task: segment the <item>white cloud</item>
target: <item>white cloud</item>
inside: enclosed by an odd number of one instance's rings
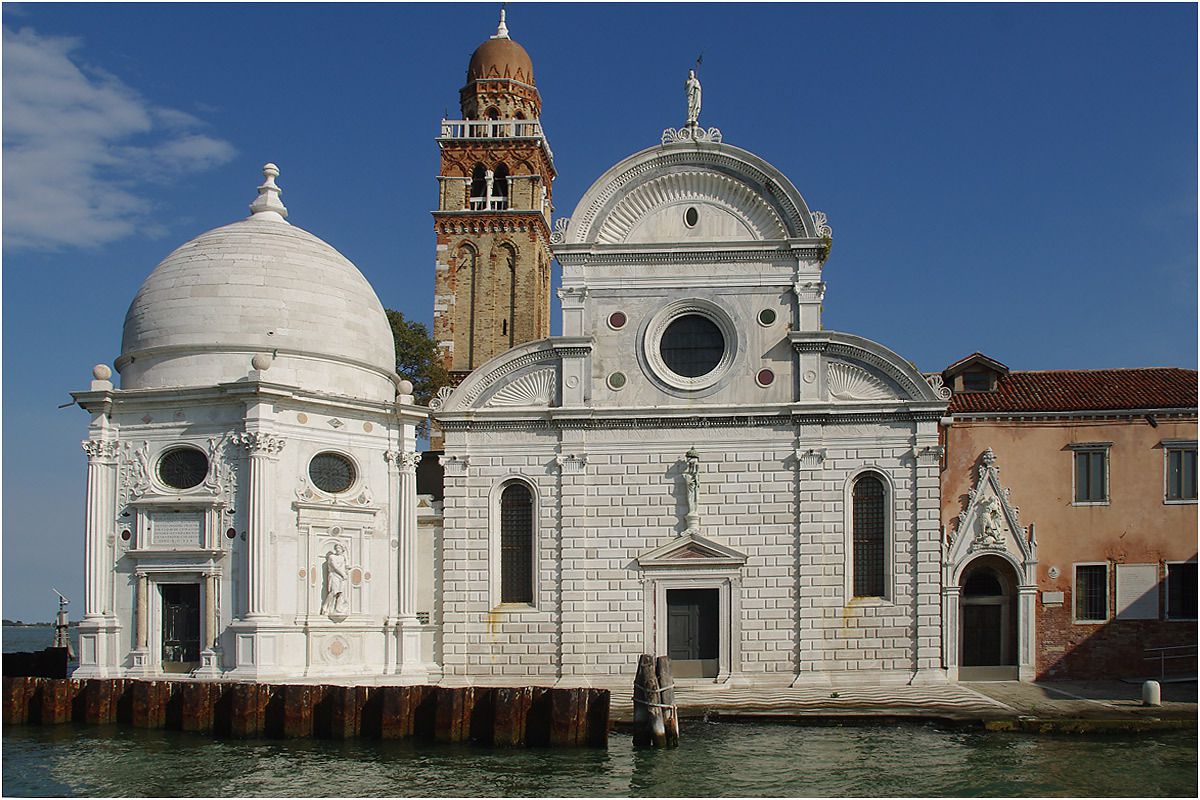
[[[150,205],[138,191],[138,186],[170,174],[200,171],[229,161],[236,152],[230,143],[202,132],[203,122],[184,111],[154,106],[114,75],[82,68],[73,56],[78,40],[43,36],[26,27],[16,32],[3,28],[3,232],[5,249],[51,249],[100,246],[145,228]]]

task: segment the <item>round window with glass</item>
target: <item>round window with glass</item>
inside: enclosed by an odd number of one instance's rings
[[[324,492],[331,494],[340,494],[350,489],[356,478],[356,472],[353,462],[341,454],[326,452],[314,456],[309,465],[309,477],[315,487]]]
[[[165,486],[181,490],[191,489],[200,484],[207,476],[209,464],[207,456],[200,450],[189,447],[180,447],[167,451],[158,462],[158,477]]]
[[[644,355],[651,372],[662,382],[673,388],[688,390],[702,389],[714,385],[728,371],[737,349],[737,336],[731,317],[719,306],[707,300],[693,299],[672,303],[655,315],[646,329],[644,344]]]

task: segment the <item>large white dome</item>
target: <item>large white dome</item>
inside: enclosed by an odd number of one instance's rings
[[[288,223],[273,180],[279,171],[269,164],[250,218],[203,233],[167,256],[145,280],[132,302],[125,319],[121,355],[116,362],[122,389],[153,389],[213,385],[245,379],[257,354],[273,356],[261,378],[267,382],[298,386],[309,391],[387,402],[394,400],[397,381],[393,339],[383,306],[365,278],[350,261],[317,237]]]

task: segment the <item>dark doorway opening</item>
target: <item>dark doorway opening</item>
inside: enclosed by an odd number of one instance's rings
[[[960,609],[961,640],[960,680],[1012,680],[1017,678],[1017,612],[1016,577],[1007,563],[995,556],[984,556],[972,564],[964,573],[961,582]]]
[[[160,589],[162,600],[162,668],[164,672],[189,672],[200,665],[200,584],[161,584]]]
[[[719,626],[719,589],[683,589],[666,591],[667,607],[667,648],[675,677],[716,677],[719,670],[720,631]]]

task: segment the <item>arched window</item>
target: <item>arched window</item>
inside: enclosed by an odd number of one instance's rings
[[[457,252],[456,296],[460,298],[465,298],[466,302],[458,302],[454,308],[455,344],[456,352],[465,352],[467,356],[467,369],[475,368],[475,329],[477,294],[477,257],[475,249],[464,243]]]
[[[853,596],[858,597],[881,597],[885,596],[886,540],[886,521],[885,517],[886,491],[883,480],[876,475],[864,474],[855,480],[853,488]]]
[[[495,107],[490,107],[486,110],[485,115],[488,120],[497,120],[500,118],[500,114],[499,110]]]
[[[487,171],[485,167],[482,163],[477,163],[473,169],[470,190],[470,194],[471,210],[478,210],[473,206],[477,202],[487,197]]]
[[[514,481],[503,489],[500,500],[500,603],[533,603],[533,498],[531,490],[525,483]]]
[[[506,164],[502,163],[497,166],[495,171],[492,192],[493,207],[502,210],[508,208],[509,184],[509,171]]]

